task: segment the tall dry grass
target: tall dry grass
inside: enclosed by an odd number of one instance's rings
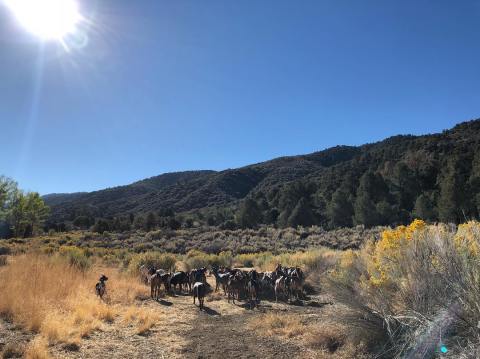
[[[68,257],[33,254],[25,254],[10,258],[9,264],[0,268],[0,313],[27,329],[39,334],[38,342],[32,343],[28,356],[42,358],[42,344],[64,343],[78,346],[83,338],[90,336],[96,330],[102,329],[104,325],[115,322],[133,324],[136,332],[144,332],[150,329],[159,318],[141,307],[136,310],[135,316],[127,316],[123,314],[139,300],[148,296],[148,288],[139,283],[137,279],[121,273],[117,269],[94,266],[88,269],[83,266],[76,266]],[[95,283],[103,272],[110,278],[107,284],[107,294],[104,301],[97,298],[94,289]]]

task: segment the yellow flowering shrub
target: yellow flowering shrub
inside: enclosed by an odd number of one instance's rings
[[[454,238],[456,248],[460,251],[466,251],[467,254],[474,256],[478,255],[480,250],[478,242],[480,238],[480,223],[475,221],[470,221],[459,226]]]
[[[409,226],[399,226],[393,229],[389,229],[382,232],[381,240],[376,244],[373,253],[372,260],[367,263],[367,269],[370,276],[369,281],[372,285],[377,286],[386,285],[395,277],[396,267],[404,254],[404,249],[409,246],[415,233],[422,231],[426,228],[426,224],[424,221],[416,219]]]

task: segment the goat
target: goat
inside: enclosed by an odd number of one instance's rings
[[[216,282],[215,293],[221,285],[222,289],[223,288],[225,296],[226,294],[226,288],[227,286],[230,273],[228,272],[223,273],[219,272],[218,267],[213,266],[215,267],[212,267],[212,272],[215,277]]]
[[[205,284],[207,283],[206,278],[206,274],[207,268],[203,267],[199,269],[194,269],[190,271],[189,275],[189,284],[190,290],[194,283],[198,282],[202,282]]]
[[[151,293],[151,298],[157,300],[158,300],[159,296],[160,288],[162,283],[162,279],[160,274],[159,273],[155,273],[150,277]]]
[[[258,301],[258,289],[257,272],[254,270],[248,274],[248,279],[246,285],[247,297],[250,305],[250,309],[252,309]]]
[[[195,305],[195,299],[198,298],[199,302],[199,306],[200,310],[204,309],[204,300],[206,293],[207,288],[206,287],[205,283],[201,282],[195,282],[192,289],[193,295],[193,301]]]
[[[274,293],[275,291],[275,301],[278,302],[278,296],[281,292],[283,296],[285,296],[287,287],[286,284],[286,277],[284,276],[280,276],[275,282]]]
[[[230,274],[227,285],[227,299],[229,303],[231,298],[233,299],[233,303],[235,304],[235,294],[237,297],[237,299],[240,299],[240,295],[241,291],[245,288],[246,281],[245,280],[246,278],[241,274],[243,273],[238,271],[234,274]]]
[[[288,277],[286,283],[290,300],[293,296],[296,300],[300,299],[302,292],[302,286],[301,279],[297,276],[290,276],[292,277]]]
[[[99,281],[95,286],[96,294],[101,298],[99,299],[103,299],[103,297],[106,291],[106,286],[105,281],[109,280],[108,279],[103,273],[102,275],[99,279]]]
[[[176,272],[170,277],[169,284],[171,290],[173,285],[173,292],[177,291],[176,290],[176,286],[179,285],[180,287],[180,291],[182,291],[182,286],[184,285],[190,287],[189,276],[184,272],[182,271],[178,271],[180,272]],[[188,287],[189,291],[190,293],[190,288],[189,289]]]
[[[144,284],[148,284],[150,281],[151,276],[155,273],[155,268],[153,267],[148,267],[147,265],[143,265],[139,267],[139,271],[140,279]]]

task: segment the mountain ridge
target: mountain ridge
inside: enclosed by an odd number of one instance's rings
[[[412,194],[403,208],[398,207],[395,211],[405,210],[409,212],[413,212],[414,200],[413,196],[425,192],[434,199],[440,192],[439,181],[444,174],[439,166],[453,153],[462,151],[467,154],[468,161],[472,162],[480,139],[480,120],[473,120],[460,123],[442,132],[424,135],[399,135],[391,136],[381,141],[355,146],[340,145],[307,154],[291,156],[284,156],[234,169],[228,169],[220,171],[206,170],[174,172],[166,173],[138,181],[128,185],[114,187],[96,191],[67,194],[50,194],[43,197],[46,202],[52,209],[52,221],[72,221],[81,214],[97,218],[106,218],[160,211],[166,208],[172,209],[178,213],[188,213],[192,211],[206,211],[210,208],[229,208],[229,214],[223,216],[234,220],[233,215],[242,201],[248,197],[255,197],[258,203],[263,202],[261,211],[276,209],[280,212],[285,209],[281,203],[282,192],[293,182],[312,182],[319,194],[302,194],[311,205],[313,211],[326,211],[336,189],[334,182],[339,181],[353,199],[357,197],[357,191],[362,175],[369,171],[381,176],[390,192],[374,203],[386,202],[394,206],[398,190],[393,167],[403,164],[419,184],[420,192]],[[421,175],[419,168],[423,166],[432,173]],[[326,224],[315,220],[314,224]],[[350,183],[344,183],[351,176]],[[430,176],[427,181],[422,176]]]

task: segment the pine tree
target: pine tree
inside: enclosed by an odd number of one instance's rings
[[[287,225],[290,227],[295,227],[300,225],[303,226],[310,226],[315,223],[315,219],[309,204],[305,198],[301,198],[293,210],[289,218],[288,217]]]
[[[373,199],[375,197],[380,198],[376,190],[377,177],[372,172],[368,171],[362,175],[357,192],[357,196],[354,205],[354,220],[355,224],[362,224],[369,227],[379,224],[380,219],[376,209],[375,203]]]
[[[453,160],[449,160],[445,168],[440,184],[440,196],[438,202],[438,215],[441,222],[447,223],[451,222],[455,223],[459,220],[458,211],[459,203],[457,190],[458,191],[457,183],[455,173],[455,163]]]
[[[238,225],[242,228],[252,228],[262,221],[261,212],[257,205],[256,201],[250,198],[244,200],[236,214],[235,218]]]
[[[427,194],[422,194],[417,197],[413,211],[413,217],[427,221],[434,221],[436,218],[436,216],[433,203],[430,198]]]
[[[154,213],[153,212],[149,212],[147,215],[145,223],[145,228],[147,231],[151,231],[156,228],[157,224],[157,219]]]
[[[331,202],[328,205],[326,211],[329,222],[330,227],[334,228],[337,227],[348,227],[352,226],[353,207],[351,199],[348,193],[344,189],[340,188],[333,193]]]
[[[375,225],[379,224],[379,217],[374,203],[370,197],[367,193],[363,192],[358,195],[355,201],[354,208],[354,216],[355,224],[362,224],[367,227],[371,227]]]

